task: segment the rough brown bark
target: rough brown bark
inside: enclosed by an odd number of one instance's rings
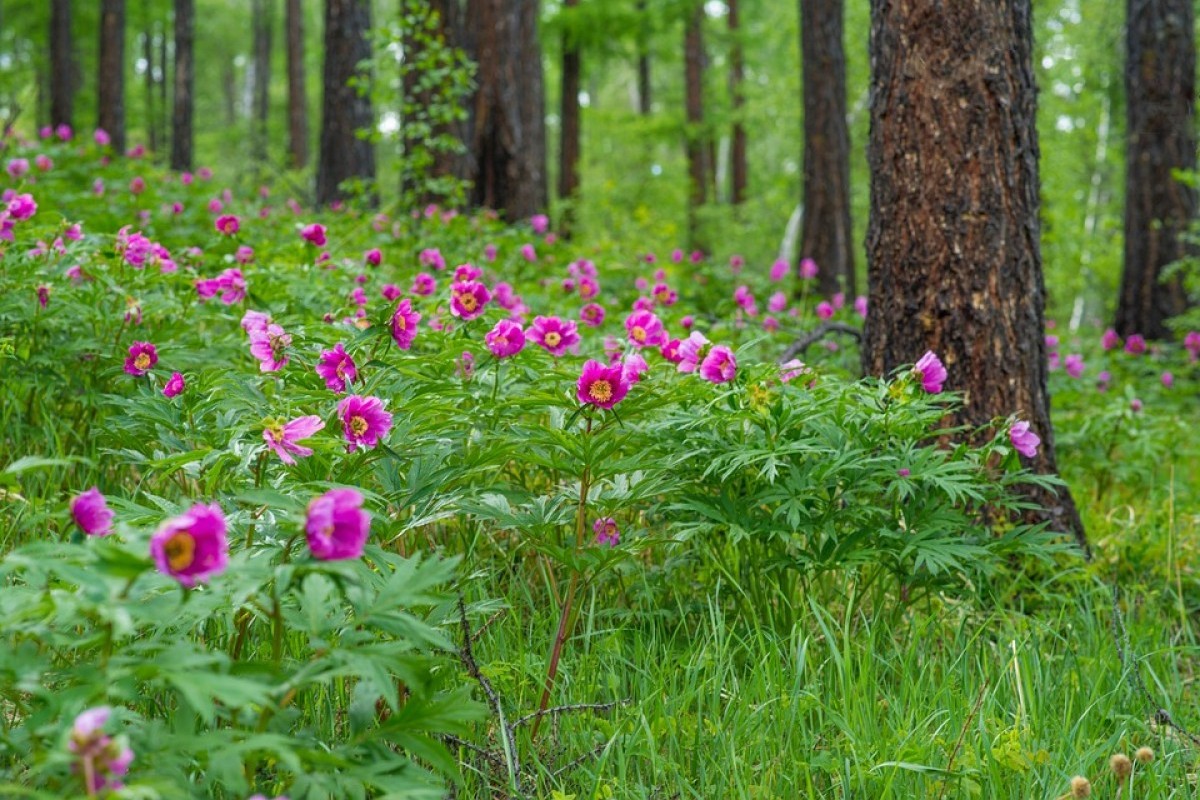
[[[735,206],[745,201],[748,179],[746,132],[742,117],[744,102],[742,86],[744,81],[744,50],[741,35],[739,9],[739,0],[727,0],[727,23],[732,42],[730,61],[729,86],[733,112],[733,124],[731,150],[731,201]]]
[[[53,126],[64,124],[69,126],[73,124],[74,94],[74,77],[71,26],[71,9],[70,0],[52,0],[50,17],[50,58],[51,62],[50,85],[50,121]]]
[[[545,209],[547,194],[543,72],[537,30],[538,0],[468,0],[465,25],[468,50],[479,66],[470,119],[471,205],[503,211],[508,220],[522,220]]]
[[[580,158],[581,112],[579,99],[581,63],[578,37],[569,30],[563,33],[561,111],[561,137],[558,193],[561,200],[572,201],[579,185],[578,164]],[[572,214],[569,202],[564,215],[562,230],[569,233]],[[564,8],[578,7],[579,0],[564,0]]]
[[[1166,320],[1185,311],[1188,297],[1180,277],[1161,282],[1164,267],[1190,253],[1181,236],[1197,211],[1197,191],[1172,178],[1173,170],[1196,170],[1196,142],[1194,112],[1196,55],[1192,0],[1127,0],[1127,55],[1125,72],[1127,131],[1124,269],[1114,327],[1123,335],[1138,333],[1150,338],[1169,338]]]
[[[272,4],[267,0],[253,0],[252,7],[253,51],[253,85],[254,105],[253,126],[254,124],[253,149],[260,165],[266,159],[268,151],[268,127],[270,111],[270,71],[272,27]]]
[[[695,3],[689,13],[685,27],[685,84],[687,131],[687,158],[689,166],[689,190],[688,219],[689,237],[693,246],[698,246],[698,209],[707,202],[707,190],[710,167],[708,160],[709,152],[703,130],[704,121],[703,98],[703,77],[705,57],[702,29],[705,12],[702,4]]]
[[[637,67],[639,112],[643,115],[648,115],[652,113],[652,97],[650,57],[644,32],[639,40]],[[647,12],[646,0],[638,0],[637,9],[639,18],[645,20]],[[648,28],[648,23],[643,22],[642,27],[643,31]]]
[[[856,290],[850,204],[849,136],[847,122],[845,63],[843,39],[843,0],[800,0],[804,144],[802,205],[804,210],[799,252],[801,258],[812,258],[819,266],[818,281],[820,293],[827,297],[842,290],[852,295]]]
[[[145,70],[143,78],[145,117],[145,127],[151,152],[157,153],[159,148],[158,130],[156,125],[155,94],[155,65],[153,41],[153,23],[149,0],[143,0],[141,5],[143,22],[142,45],[142,55],[145,62]]]
[[[348,84],[357,74],[358,63],[371,57],[371,47],[366,35],[370,27],[370,0],[327,0],[325,8],[325,59],[323,75],[324,93],[316,195],[318,204],[326,205],[345,196],[341,183],[352,179],[375,180],[375,155],[372,143],[358,136],[358,131],[372,127],[373,119],[370,97]]]
[[[289,148],[291,166],[298,169],[304,167],[308,160],[308,109],[305,79],[303,12],[300,0],[287,0],[286,13],[286,27],[288,92]]]
[[[175,53],[171,168],[177,170],[191,170],[193,165],[194,72],[194,0],[174,0],[174,31]]]
[[[868,244],[870,305],[863,338],[863,367],[869,374],[882,375],[901,364],[914,362],[928,349],[939,353],[949,373],[946,390],[963,392],[964,406],[955,421],[979,426],[1012,413],[1029,422],[1044,443],[1030,465],[1039,472],[1056,473],[1054,439],[1050,421],[1044,329],[1044,291],[1040,251],[1038,145],[1035,122],[1036,94],[1031,58],[1030,0],[872,0],[871,63],[871,129],[868,154],[872,178]],[[1034,499],[1046,506],[1054,529],[1072,533],[1086,550],[1083,528],[1069,491],[1057,495],[1034,493]]]
[[[124,91],[125,66],[124,57],[126,17],[125,0],[102,0],[101,5],[98,77],[98,113],[97,126],[109,134],[112,146],[116,152],[123,153],[126,145]]]

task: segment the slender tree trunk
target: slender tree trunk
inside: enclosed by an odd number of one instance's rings
[[[473,206],[503,210],[508,220],[522,220],[545,209],[548,198],[546,164],[543,73],[537,30],[538,0],[468,0],[465,28],[473,39],[468,43],[479,68],[471,118],[470,144],[473,185],[470,201]]]
[[[1181,237],[1197,211],[1197,191],[1172,177],[1175,170],[1196,170],[1196,140],[1194,121],[1196,54],[1192,0],[1127,0],[1127,54],[1125,74],[1127,126],[1125,232],[1124,267],[1115,326],[1122,335],[1138,333],[1151,338],[1168,338],[1171,333],[1165,322],[1187,309],[1187,295],[1180,276],[1164,283],[1161,278],[1165,266],[1190,254],[1190,249]]]
[[[728,8],[728,27],[732,40],[732,46],[729,79],[734,120],[730,158],[732,176],[731,201],[735,206],[745,201],[748,179],[747,150],[746,132],[743,119],[744,96],[743,92],[744,72],[744,50],[741,35],[739,12],[739,0],[727,0]]]
[[[117,153],[124,153],[126,144],[124,90],[125,64],[124,58],[126,15],[126,0],[101,0],[99,60],[98,79],[98,117],[97,126],[109,134],[112,146]]]
[[[926,349],[939,353],[948,371],[947,390],[963,392],[965,405],[954,421],[977,426],[1014,413],[1029,423],[1043,441],[1038,456],[1029,462],[1038,472],[1056,473],[1054,439],[1050,421],[1044,329],[1044,291],[1040,251],[1038,148],[1029,0],[872,0],[871,63],[871,130],[868,154],[872,178],[868,245],[870,298],[863,342],[863,367],[870,374],[883,375],[901,364],[915,362]],[[1054,528],[1074,534],[1086,550],[1083,528],[1069,491],[1033,494],[1033,499],[1047,506]]]
[[[193,166],[194,68],[194,0],[174,0],[175,17],[174,21],[175,61],[171,168],[178,170],[190,170]]]
[[[804,212],[799,255],[816,261],[820,270],[818,276],[820,292],[827,297],[841,290],[853,295],[856,289],[850,208],[849,161],[849,139],[847,121],[845,62],[843,42],[843,0],[800,0],[804,143],[802,201]]]
[[[303,14],[300,0],[287,0],[286,12],[288,89],[289,151],[292,167],[298,169],[304,167],[308,160],[308,110],[305,77]]]
[[[702,3],[694,3],[686,22],[685,33],[685,78],[687,137],[687,152],[690,185],[688,211],[688,224],[690,243],[700,248],[699,235],[698,209],[706,203],[710,169],[707,138],[704,134],[703,77],[705,57],[702,30],[705,13]]]
[[[253,46],[253,66],[254,122],[253,149],[260,165],[266,160],[268,152],[268,129],[270,110],[270,78],[272,7],[270,0],[253,0],[252,8]]]
[[[325,31],[324,97],[317,179],[317,203],[326,205],[345,196],[341,184],[352,179],[375,180],[375,157],[372,143],[358,137],[358,131],[372,127],[373,117],[370,98],[348,84],[357,73],[358,64],[371,56],[370,44],[366,36],[370,26],[370,0],[326,0]]]
[[[562,71],[560,162],[558,191],[560,200],[568,201],[561,228],[569,235],[573,216],[572,205],[579,185],[578,164],[580,158],[581,112],[579,99],[581,70],[580,53],[577,35],[568,30],[563,34]],[[564,9],[578,7],[579,0],[564,0]]]
[[[158,102],[159,115],[157,120],[158,138],[164,151],[167,150],[170,107],[169,102],[168,87],[172,82],[168,52],[170,36],[168,35],[170,27],[164,19],[158,39],[158,61],[160,72],[157,79],[159,97]]]
[[[155,65],[153,39],[153,20],[151,15],[150,0],[143,0],[142,5],[143,24],[142,45],[142,55],[145,62],[145,70],[143,78],[145,125],[150,151],[157,154],[159,149],[158,131],[155,121],[155,79],[154,75]]]
[[[639,112],[644,116],[650,115],[652,111],[652,95],[650,59],[646,34],[639,35],[637,69]],[[647,13],[647,5],[646,0],[637,0],[637,10],[639,18],[645,20]],[[643,21],[643,31],[647,27],[647,23]]]
[[[52,125],[73,125],[74,93],[73,44],[71,30],[71,9],[70,0],[52,0],[50,17],[50,121]]]

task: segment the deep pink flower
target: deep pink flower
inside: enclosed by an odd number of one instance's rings
[[[357,371],[355,363],[350,355],[346,353],[343,343],[338,342],[332,349],[321,351],[315,370],[320,377],[324,379],[327,388],[337,393],[344,392],[348,384],[357,379]]]
[[[934,394],[942,392],[944,383],[948,376],[946,369],[936,354],[932,351],[928,351],[915,363],[913,371],[919,376],[924,390],[929,393]]]
[[[183,375],[178,372],[173,372],[170,378],[165,384],[162,390],[163,395],[168,398],[173,398],[182,393],[185,389],[185,381]]]
[[[672,339],[660,347],[660,353],[664,359],[672,363],[676,364],[680,363],[682,357],[680,353],[681,340],[677,339]]]
[[[596,303],[588,303],[581,308],[580,313],[580,319],[586,324],[592,327],[596,327],[602,324],[606,315],[603,307]]]
[[[457,371],[464,381],[469,381],[474,374],[475,360],[473,353],[469,351],[463,351],[459,359],[457,366]]]
[[[110,135],[103,129],[97,128],[94,133],[94,140],[97,145],[101,147],[106,147],[110,145],[111,141]]]
[[[1036,457],[1040,440],[1036,433],[1029,430],[1030,423],[1018,420],[1012,426],[1009,433],[1010,440],[1015,449],[1021,454],[1029,458]]]
[[[818,266],[814,260],[810,258],[805,258],[800,261],[799,272],[802,279],[810,280],[816,277],[819,272]]]
[[[29,170],[29,163],[27,159],[21,158],[14,158],[9,161],[6,168],[9,175],[14,179],[18,179],[25,175]]]
[[[394,301],[402,295],[402,290],[396,284],[388,283],[381,286],[381,296],[389,302]]]
[[[782,311],[787,307],[788,301],[788,297],[786,293],[781,291],[773,293],[768,301],[767,309],[773,313],[778,313]]]
[[[44,310],[48,305],[49,299],[51,291],[51,287],[45,284],[41,284],[36,287],[36,294],[40,307]]]
[[[588,301],[592,300],[599,294],[600,288],[598,281],[595,278],[587,276],[581,276],[578,281],[578,292],[581,299]],[[674,292],[667,289],[671,296],[669,302],[664,302],[665,305],[669,305],[674,302]]]
[[[666,340],[666,334],[661,321],[652,313],[648,311],[636,311],[625,319],[628,340],[636,347],[660,347]]]
[[[725,346],[714,346],[700,364],[699,369],[700,376],[706,380],[717,384],[728,382],[735,378],[737,365],[735,357],[731,349]]]
[[[588,360],[584,366],[577,383],[577,398],[581,403],[594,405],[603,409],[611,409],[625,397],[630,387],[624,376],[624,369],[620,363],[608,367],[596,360]]]
[[[1104,334],[1102,335],[1101,342],[1103,349],[1107,351],[1114,349],[1121,344],[1121,337],[1112,329],[1110,328],[1105,330]]]
[[[618,546],[620,539],[620,531],[618,525],[612,517],[598,518],[594,523],[593,528],[596,543],[602,545],[613,547]]]
[[[1183,346],[1189,353],[1192,361],[1196,360],[1200,353],[1200,332],[1192,331],[1185,335],[1183,342]]]
[[[1064,366],[1065,370],[1068,375],[1073,378],[1080,378],[1084,371],[1085,365],[1082,356],[1078,354],[1071,354],[1065,357]]]
[[[545,233],[549,225],[549,218],[543,214],[532,215],[530,222],[535,233],[540,234]]]
[[[140,176],[135,176],[130,182],[130,189],[131,193],[137,195],[143,193],[146,187],[146,183],[144,178]]]
[[[124,371],[130,375],[139,376],[145,375],[157,363],[158,359],[156,348],[153,344],[146,342],[135,342],[128,349],[129,354],[124,363]]]
[[[195,286],[197,293],[201,299],[208,299],[219,294],[221,302],[227,305],[232,305],[244,299],[246,295],[246,284],[242,271],[237,268],[231,268],[222,272],[215,278],[197,280]]]
[[[365,263],[373,267],[378,267],[382,262],[382,253],[380,249],[376,248],[368,249],[364,254],[364,259]]]
[[[325,423],[316,414],[292,420],[286,423],[269,420],[263,431],[263,438],[268,447],[276,453],[284,464],[291,465],[296,463],[293,456],[302,457],[312,456],[313,451],[309,448],[297,444],[298,441],[309,438],[325,427]]]
[[[819,318],[823,320],[828,320],[834,315],[835,311],[834,307],[829,302],[823,301],[817,304],[816,313]]]
[[[291,335],[286,333],[279,325],[270,322],[265,330],[252,332],[250,336],[250,351],[260,362],[260,372],[271,372],[280,370],[288,363],[289,357],[286,352],[286,348],[291,344],[292,339]]]
[[[308,504],[305,527],[306,537],[313,557],[321,561],[355,559],[361,557],[369,534],[371,519],[369,514],[362,509],[363,497],[357,490],[350,488],[331,489]]]
[[[327,234],[325,225],[317,223],[312,223],[302,227],[300,235],[306,241],[317,247],[324,247],[327,242]]]
[[[710,346],[709,340],[699,331],[693,331],[689,337],[681,342],[679,346],[679,360],[677,364],[677,371],[684,373],[695,372],[700,363],[708,354]]]
[[[790,265],[786,259],[780,258],[773,263],[769,276],[772,281],[779,281],[787,277],[790,271]]]
[[[235,260],[240,264],[244,265],[252,263],[254,260],[254,250],[250,247],[246,245],[242,245],[237,248],[235,255]]]
[[[399,302],[391,320],[391,330],[393,339],[402,350],[409,350],[418,332],[418,325],[423,315],[413,309],[410,299],[405,298]]]
[[[452,315],[467,321],[474,319],[482,314],[491,296],[489,291],[485,285],[476,281],[457,281],[451,285],[451,299],[450,310]]]
[[[1133,412],[1137,413],[1142,411],[1144,407],[1143,401],[1138,398],[1134,398],[1130,403],[1130,407]]]
[[[338,414],[343,423],[343,431],[348,444],[348,451],[353,452],[359,447],[366,449],[373,449],[382,437],[386,436],[392,425],[392,415],[385,410],[383,401],[378,398],[349,395],[338,404]]]
[[[544,348],[555,357],[560,357],[566,353],[568,349],[578,344],[580,340],[575,323],[571,321],[565,321],[557,317],[536,316],[527,333],[528,337]]]
[[[453,276],[453,281],[473,281],[482,275],[482,270],[470,263],[466,263],[456,266]]]
[[[521,325],[511,320],[500,320],[485,337],[485,343],[494,356],[501,359],[513,356],[520,352],[525,346],[526,338]]]
[[[859,295],[855,298],[854,305],[854,309],[859,316],[864,319],[867,317],[868,309],[868,300],[866,296]]]
[[[240,228],[240,219],[235,215],[224,215],[217,217],[215,223],[215,227],[217,231],[226,236],[231,236],[237,234]]]
[[[631,353],[620,362],[623,368],[623,376],[627,383],[631,386],[640,382],[641,376],[650,368],[645,359],[640,353],[636,351]]]
[[[241,321],[241,325],[243,329],[248,335],[252,336],[258,333],[266,333],[271,320],[270,315],[266,313],[248,310],[244,315]]]
[[[150,539],[150,551],[159,571],[174,578],[186,587],[192,587],[223,572],[228,564],[228,548],[226,522],[219,505],[194,504],[190,510],[177,517],[167,520]]]
[[[106,735],[103,730],[111,717],[111,710],[107,705],[86,710],[75,717],[69,737],[68,750],[78,759],[72,766],[72,771],[85,777],[87,795],[97,796],[109,790],[119,790],[124,786],[120,780],[127,772],[134,757],[133,751],[120,740]]]
[[[432,275],[423,272],[417,274],[414,278],[411,289],[412,293],[419,296],[427,296],[433,294],[436,289],[436,282]]]
[[[497,248],[495,244],[488,243],[490,244],[485,245],[484,252],[485,259],[490,262],[495,260],[497,256]]]
[[[1174,381],[1173,373],[1169,371],[1164,371],[1161,375],[1161,380],[1162,384],[1165,388],[1169,388],[1173,387]]]
[[[536,251],[533,245],[529,243],[525,243],[520,249],[520,252],[523,258],[528,262],[532,263],[537,261],[537,256]]]
[[[105,497],[94,485],[92,488],[73,498],[70,502],[70,512],[76,524],[84,533],[90,536],[105,536],[112,533],[113,512],[108,508]]]
[[[23,221],[29,219],[36,213],[38,206],[32,195],[28,193],[14,195],[7,203],[7,212],[10,218],[15,221]]]
[[[1146,349],[1146,343],[1144,337],[1139,334],[1132,334],[1126,339],[1125,346],[1125,351],[1130,354],[1139,355],[1145,353]]]

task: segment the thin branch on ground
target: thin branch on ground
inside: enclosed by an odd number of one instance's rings
[[[778,359],[781,364],[803,353],[810,347],[832,333],[840,333],[850,336],[856,340],[861,340],[862,333],[859,329],[849,324],[837,322],[824,322],[817,326],[814,330],[802,336],[790,345]]]
[[[504,753],[504,762],[514,789],[520,794],[520,764],[515,742],[514,727],[506,723],[500,699],[493,686],[480,669],[475,659],[472,648],[473,636],[467,616],[464,600],[460,592],[457,600],[463,636],[463,644],[458,656],[473,679],[480,684],[490,705],[497,716]]]
[[[581,711],[606,711],[629,702],[627,699],[608,703],[582,703],[552,707],[526,715],[516,720],[512,725],[514,729],[530,721],[546,716],[556,716],[560,714]]]

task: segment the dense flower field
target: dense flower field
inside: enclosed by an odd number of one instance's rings
[[[1054,483],[1021,467],[1039,448],[1039,432],[1014,416],[969,433],[973,445],[938,446],[946,413],[957,402],[936,352],[885,380],[853,379],[854,350],[827,340],[810,348],[810,363],[775,361],[794,339],[824,321],[857,323],[866,301],[808,296],[818,265],[714,263],[700,254],[590,251],[556,237],[543,216],[513,225],[433,207],[387,214],[350,207],[311,213],[279,186],[235,193],[208,169],[179,176],[110,152],[101,132],[84,142],[64,131],[8,148],[0,227],[0,580],[0,712],[5,791],[33,797],[140,796],[436,797],[462,777],[518,791],[568,778],[571,757],[543,743],[572,674],[574,633],[592,628],[603,605],[649,615],[667,586],[704,595],[701,574],[739,585],[738,607],[790,626],[810,599],[900,613],[910,604],[989,595],[1016,563],[1054,565],[1070,548],[1049,530],[1020,523],[1021,485]],[[1200,334],[1151,353],[1138,337],[1061,345],[1051,330],[1055,392],[1090,408],[1059,440],[1110,462],[1147,403],[1165,402],[1193,372]],[[547,617],[515,675],[482,672],[470,646],[500,614],[521,623]],[[637,705],[616,678],[604,695],[571,699],[594,704]]]

